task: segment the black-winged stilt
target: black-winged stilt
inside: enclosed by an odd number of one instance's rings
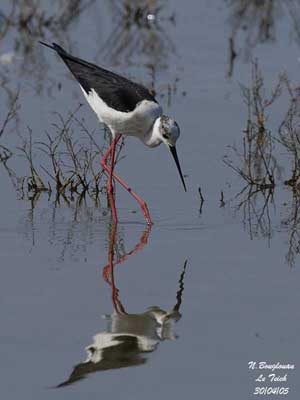
[[[137,201],[143,210],[147,222],[150,226],[152,223],[146,202],[133,191],[130,186],[114,173],[115,153],[116,145],[123,134],[137,137],[146,145],[150,147],[156,147],[162,143],[166,144],[170,150],[179,172],[185,192],[186,188],[175,146],[180,133],[179,125],[170,117],[163,115],[162,108],[147,88],[131,81],[119,75],[69,54],[61,47],[54,43],[50,45],[41,41],[40,43],[56,51],[65,63],[79,83],[85,97],[100,121],[109,127],[112,135],[112,144],[101,161],[101,165],[109,175],[107,183],[108,194],[113,194],[112,178],[119,182]],[[110,166],[106,163],[110,154],[111,158]],[[112,212],[116,223],[117,221],[116,212]]]

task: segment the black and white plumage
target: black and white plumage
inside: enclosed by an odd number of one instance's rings
[[[138,104],[144,100],[157,103],[154,97],[147,88],[139,84],[133,82],[123,77],[96,65],[75,57],[69,54],[61,47],[54,43],[52,47],[61,57],[80,84],[87,95],[93,90],[98,94],[108,107],[121,112],[130,112],[134,110]]]
[[[164,142],[169,148],[173,156],[180,174],[185,190],[186,189],[177,154],[175,145],[180,133],[178,124],[172,119],[164,115],[162,108],[158,103],[152,93],[145,87],[128,79],[94,64],[73,56],[68,53],[60,46],[54,43],[50,45],[41,41],[40,43],[56,51],[72,73],[78,82],[87,101],[96,114],[99,120],[108,126],[114,138],[118,134],[134,136],[139,138],[146,145],[150,147],[155,147]]]

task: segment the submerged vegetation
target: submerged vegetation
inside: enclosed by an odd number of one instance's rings
[[[287,263],[292,267],[295,263],[295,258],[300,252],[300,219],[298,214],[300,193],[300,91],[297,85],[292,84],[285,73],[281,73],[270,95],[266,93],[263,75],[256,61],[252,66],[252,74],[250,86],[241,86],[241,93],[247,109],[247,119],[245,128],[239,145],[230,146],[234,157],[234,161],[227,155],[223,158],[224,163],[242,178],[246,185],[242,189],[234,198],[235,209],[242,214],[243,223],[251,239],[258,237],[267,238],[269,243],[276,229],[288,231],[288,251],[286,257]],[[275,227],[273,221],[276,217],[275,188],[281,187],[291,188],[292,201],[283,201],[282,208],[280,226]],[[270,115],[273,103],[283,100],[286,108],[277,128],[271,128]],[[281,165],[290,165],[290,170],[285,172]]]
[[[83,119],[78,117],[80,106],[65,119],[60,113],[55,113],[56,122],[51,125],[51,129],[45,132],[45,140],[41,141],[34,140],[32,129],[28,127],[25,135],[20,137],[21,143],[16,149],[16,155],[24,157],[25,165],[20,172],[9,166],[10,176],[21,198],[30,200],[34,206],[43,191],[48,194],[49,200],[54,196],[55,202],[62,200],[69,204],[74,201],[79,202],[88,197],[98,204],[100,200],[99,195],[105,191],[105,183],[102,178],[104,174],[100,166],[100,160],[110,142],[110,135],[104,131],[105,144],[100,145],[96,135],[88,130]],[[125,142],[121,141],[117,148],[116,162],[120,161],[120,152]],[[11,164],[13,164],[12,152],[10,152]]]
[[[243,131],[242,142],[241,146],[230,146],[235,156],[236,162],[233,161],[227,156],[223,158],[224,163],[235,171],[245,182],[258,190],[272,189],[278,184],[282,183],[299,190],[300,144],[300,91],[298,86],[292,84],[285,73],[281,74],[272,92],[268,97],[265,89],[263,76],[256,61],[252,66],[252,75],[250,87],[240,85],[242,96],[247,108],[247,117],[246,126]],[[269,119],[270,109],[275,102],[280,100],[284,95],[284,103],[288,105],[277,130],[271,129]],[[278,159],[283,156],[277,154],[282,152],[284,150],[283,154],[291,161],[291,170],[289,177],[282,182],[283,170]]]
[[[256,62],[254,62],[252,68],[251,87],[240,85],[243,100],[247,108],[247,119],[246,126],[243,132],[242,145],[242,150],[232,145],[231,147],[241,164],[235,164],[225,157],[223,162],[234,170],[250,185],[255,186],[259,189],[274,188],[275,185],[276,175],[280,175],[280,168],[273,154],[273,150],[274,144],[270,130],[267,125],[268,116],[267,113],[269,108],[279,97],[281,93],[283,76],[280,76],[276,85],[270,96],[266,98],[266,93],[264,85],[264,80]]]

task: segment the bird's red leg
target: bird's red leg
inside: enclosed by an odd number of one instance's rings
[[[124,262],[132,255],[133,255],[141,250],[147,244],[149,235],[150,235],[151,230],[151,226],[150,227],[149,225],[143,233],[138,244],[130,251],[119,258],[118,260],[113,263],[113,267],[120,264]],[[103,269],[102,274],[103,278],[107,283],[112,284],[109,280],[110,270],[111,272],[111,267],[108,263]]]
[[[112,150],[113,144],[112,142],[111,144],[107,151],[104,155],[102,159],[101,160],[101,164],[103,167],[103,164],[106,164],[107,159],[109,156]],[[116,145],[119,140],[119,135],[118,135],[115,140],[117,140],[116,143]]]
[[[122,135],[118,135],[115,139],[113,139],[111,147],[111,160],[110,165],[109,178],[107,182],[107,189],[108,193],[113,193],[113,184],[112,180],[113,176],[113,172],[115,164],[115,155],[116,145],[119,140],[121,136]]]
[[[114,248],[116,239],[117,225],[117,224],[113,222],[111,228],[111,233],[109,246],[108,253],[108,263],[109,273],[111,280],[106,279],[107,283],[111,286],[112,290],[112,300],[115,311],[119,314],[126,314],[126,312],[121,302],[118,297],[119,291],[115,285],[114,276]],[[108,196],[109,196],[109,200],[111,204],[111,209],[115,209],[113,193],[109,193]]]
[[[115,180],[132,195],[139,204],[144,214],[146,221],[148,225],[152,225],[152,223],[149,211],[146,202],[142,199],[132,190],[130,186],[117,175],[113,172],[113,168],[112,168],[108,165],[107,164],[107,159],[110,153],[113,151],[115,152],[116,145],[120,139],[121,135],[117,135],[112,144],[102,159],[101,162],[102,167],[108,172],[110,177],[114,177]],[[109,186],[109,181],[108,184]]]
[[[113,139],[112,143],[108,150],[103,157],[101,161],[101,163],[104,169],[108,172],[109,172],[109,177],[107,183],[107,192],[109,197],[112,196],[113,198],[113,184],[112,182],[114,165],[115,163],[115,153],[116,145],[120,139],[122,135],[117,135],[115,139]],[[115,224],[118,222],[116,209],[114,200],[112,202],[110,197],[110,202],[112,214],[113,219]],[[109,167],[106,163],[108,158],[111,153],[111,167]]]
[[[111,229],[109,246],[108,253],[108,264],[103,268],[102,275],[103,279],[111,286],[112,292],[112,300],[115,311],[119,314],[127,314],[119,298],[119,290],[115,285],[114,274],[114,270],[115,266],[122,263],[128,259],[128,257],[136,253],[141,250],[147,244],[151,229],[151,226],[148,226],[143,233],[140,240],[132,250],[122,256],[118,260],[114,260],[114,248],[116,240],[116,236],[117,224],[112,223]],[[109,194],[109,200],[113,202],[114,200],[113,196]]]
[[[153,224],[151,218],[150,213],[147,206],[146,202],[137,195],[126,182],[122,180],[119,176],[114,173],[113,172],[113,176],[119,184],[129,192],[135,199],[139,204],[142,209],[143,212],[147,223],[150,227]]]

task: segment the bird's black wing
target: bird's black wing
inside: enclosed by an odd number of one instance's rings
[[[157,102],[155,98],[146,87],[131,81],[119,75],[69,54],[61,47],[53,42],[52,46],[41,41],[40,43],[56,51],[63,60],[85,91],[88,94],[93,88],[101,99],[110,107],[119,111],[126,112],[133,111],[138,103],[144,100],[147,100]]]

